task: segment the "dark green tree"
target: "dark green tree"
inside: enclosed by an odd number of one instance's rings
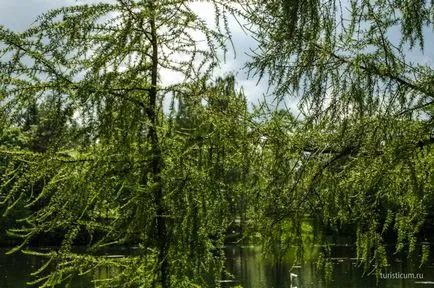
[[[224,219],[225,223],[234,229],[237,238],[241,236],[243,223],[246,217],[250,189],[248,183],[251,152],[250,140],[248,138],[249,123],[250,115],[247,111],[246,99],[243,93],[236,91],[234,75],[223,78],[219,78],[211,83],[205,83],[199,96],[175,97],[179,104],[174,119],[173,128],[179,135],[184,137],[185,145],[182,149],[186,151],[193,148],[196,154],[192,159],[196,159],[197,165],[207,173],[207,181],[214,191],[215,197],[221,197],[220,215],[216,215],[214,219]]]

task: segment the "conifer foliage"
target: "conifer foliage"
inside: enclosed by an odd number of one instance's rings
[[[33,283],[45,288],[67,283],[75,276],[95,273],[100,266],[115,269],[108,279],[95,279],[97,287],[191,287],[195,285],[212,285],[221,276],[223,253],[219,252],[229,217],[227,211],[234,200],[230,193],[241,178],[239,164],[241,156],[235,146],[244,131],[231,128],[246,108],[244,96],[235,91],[232,77],[215,84],[209,78],[218,61],[217,54],[228,39],[218,26],[214,31],[191,10],[189,1],[144,1],[120,0],[97,4],[70,6],[49,11],[39,17],[32,27],[20,34],[1,27],[0,95],[2,118],[2,140],[0,144],[1,200],[4,216],[19,207],[27,212],[9,231],[9,235],[22,238],[21,243],[10,252],[21,250],[47,258],[46,264],[35,272],[36,279]],[[116,259],[96,256],[112,245],[139,245],[140,255]],[[61,235],[60,248],[43,254],[25,250],[26,246]],[[173,109],[170,115],[163,112],[165,103],[169,100],[184,104],[185,109]],[[163,73],[172,73],[183,80],[171,85],[163,83]],[[86,252],[76,253],[73,247],[77,244],[86,245]],[[226,185],[222,179],[229,173],[234,174],[232,183]],[[235,144],[225,144],[223,140],[229,132]],[[191,127],[180,121],[181,117],[196,123]],[[216,125],[219,121],[226,122],[227,126]]]
[[[302,117],[298,129],[286,133],[293,136],[280,151],[299,151],[299,167],[285,178],[287,184],[276,197],[284,203],[290,198],[290,207],[267,218],[274,223],[297,222],[295,215],[306,213],[320,219],[327,230],[338,231],[356,227],[350,234],[357,235],[358,256],[369,268],[386,269],[387,265],[385,242],[396,242],[396,252],[406,247],[414,253],[417,241],[430,236],[421,228],[432,225],[433,170],[432,161],[434,91],[432,81],[434,74],[432,63],[418,60],[432,42],[433,2],[413,0],[395,1],[285,1],[245,1],[245,11],[259,45],[249,66],[252,72],[261,77],[267,74],[278,101],[288,102],[297,97]]]

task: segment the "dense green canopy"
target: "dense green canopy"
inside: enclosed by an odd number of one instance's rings
[[[72,6],[50,11],[39,17],[35,25],[22,33],[16,33],[2,27],[0,38],[2,42],[1,85],[3,125],[1,139],[2,202],[5,216],[18,207],[27,211],[16,227],[8,232],[24,239],[13,251],[21,249],[43,237],[61,236],[61,248],[45,255],[55,270],[37,272],[39,286],[46,287],[68,281],[72,275],[90,273],[102,265],[114,266],[120,272],[107,285],[129,287],[189,287],[213,282],[215,277],[219,278],[222,262],[219,256],[225,230],[237,210],[232,211],[243,172],[241,160],[246,130],[244,116],[246,105],[243,95],[234,90],[234,80],[230,77],[213,82],[210,74],[217,61],[217,49],[222,48],[226,36],[207,27],[204,21],[192,12],[188,1],[119,1],[112,3]],[[139,256],[124,258],[117,261],[93,256],[109,245],[139,245],[142,251]],[[177,72],[182,82],[169,86],[161,81],[161,73]],[[178,108],[169,115],[163,113],[164,98],[180,104]],[[74,253],[73,244],[86,244],[88,248],[84,254]]]
[[[47,258],[46,265],[35,272],[37,286],[48,287],[70,282],[74,276],[92,274],[100,267],[112,267],[116,272],[107,279],[94,279],[100,287],[216,287],[224,272],[223,244],[230,239],[263,245],[276,262],[282,261],[294,246],[313,250],[312,241],[327,241],[323,232],[347,236],[357,244],[357,257],[367,268],[387,269],[386,243],[395,242],[394,251],[416,251],[417,244],[431,239],[434,197],[433,110],[434,105],[433,70],[429,64],[413,63],[409,57],[411,51],[423,51],[434,16],[432,4],[413,0],[401,1],[209,1],[214,7],[217,20],[213,29],[191,9],[192,1],[148,1],[118,0],[100,4],[78,5],[52,10],[40,16],[32,27],[19,34],[0,26],[0,207],[9,235],[22,239],[11,252],[20,250]],[[217,77],[218,56],[230,39],[229,20],[231,14],[242,19],[258,43],[248,67],[253,76],[267,77],[277,103],[300,100],[298,118],[280,106],[273,110],[266,100],[249,112],[245,93],[237,90],[234,76]],[[100,257],[107,247],[120,245],[140,247],[134,256],[119,258]],[[28,251],[28,246],[54,244],[59,247],[44,254]],[[178,83],[169,85],[162,80],[165,73],[179,77]],[[306,219],[313,219],[313,235],[306,236]],[[422,247],[422,262],[428,257],[428,248]],[[79,254],[74,245],[86,245]],[[321,256],[319,266],[328,267]],[[298,249],[300,257],[306,256],[302,249]]]
[[[268,74],[276,96],[281,101],[296,96],[300,98],[299,106],[303,117],[301,128],[292,133],[286,147],[300,153],[302,175],[294,181],[292,172],[287,178],[288,184],[279,198],[286,199],[297,190],[300,196],[291,196],[289,202],[298,212],[308,209],[323,220],[326,225],[338,230],[348,225],[356,227],[359,257],[367,264],[371,263],[377,268],[387,267],[384,242],[397,240],[396,250],[400,251],[406,244],[414,252],[417,239],[425,240],[430,236],[420,229],[432,225],[433,175],[433,154],[431,146],[434,142],[433,110],[434,96],[432,81],[434,74],[433,67],[428,63],[413,63],[411,55],[418,51],[422,53],[429,44],[425,39],[432,39],[433,3],[424,1],[277,1],[249,1],[245,10],[259,44],[249,68],[260,76]],[[294,219],[291,210],[283,209],[274,220],[281,221]]]

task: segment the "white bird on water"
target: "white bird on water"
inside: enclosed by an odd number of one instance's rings
[[[293,273],[290,273],[290,288],[297,288],[298,286],[298,275]]]

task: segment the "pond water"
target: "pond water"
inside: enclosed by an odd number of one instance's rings
[[[371,287],[398,288],[418,287],[423,288],[434,287],[434,258],[430,257],[428,263],[421,267],[416,263],[412,263],[404,257],[394,257],[390,267],[390,273],[382,276],[389,279],[376,279],[375,275],[367,275],[363,273],[363,269],[357,265],[357,261],[350,257],[354,257],[354,247],[345,245],[333,245],[332,250],[332,257],[333,269],[331,276],[331,282],[325,283],[324,271],[317,270],[315,261],[301,264],[285,263],[278,265],[262,257],[261,250],[257,247],[230,246],[225,248],[227,259],[226,267],[233,276],[222,279],[220,283],[222,287],[233,287],[239,285],[246,288],[311,288],[367,288]],[[40,260],[36,257],[17,253],[12,255],[5,255],[6,249],[0,249],[0,288],[21,288],[26,287],[25,283],[31,279],[29,274],[40,266]],[[75,282],[73,288],[89,288],[93,286],[90,282],[82,279]],[[413,276],[421,279],[390,279],[399,277],[408,278]],[[125,250],[111,251],[115,254],[124,254]]]
[[[331,282],[325,282],[325,271],[321,271],[317,269],[316,261],[296,265],[284,263],[279,267],[275,264],[263,259],[259,249],[252,248],[232,247],[227,247],[227,267],[243,287],[258,288],[288,288],[292,287],[303,288],[361,288],[380,287],[389,288],[418,287],[423,288],[434,287],[434,258],[431,257],[427,265],[419,268],[419,263],[412,263],[405,257],[395,257],[391,264],[389,274],[383,274],[383,279],[377,279],[375,275],[367,275],[360,266],[354,257],[355,253],[355,247],[346,245],[335,245],[331,247],[332,256],[331,260],[333,268]],[[413,276],[409,273],[413,273],[414,278],[418,277],[422,279],[390,279],[393,278],[409,278]]]

